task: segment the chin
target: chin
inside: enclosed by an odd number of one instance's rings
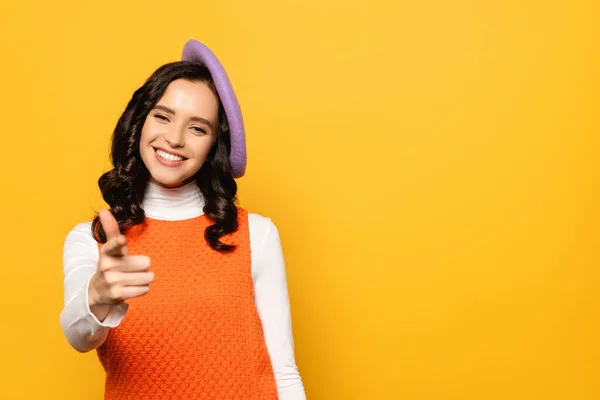
[[[170,177],[166,177],[159,174],[152,174],[151,172],[151,176],[154,182],[161,186],[168,188],[175,188],[181,186],[190,181],[190,178],[184,179],[185,178]]]
[[[172,169],[158,164],[156,160],[150,159],[147,163],[149,172],[152,180],[157,184],[166,188],[175,188],[183,185],[194,179],[194,174],[190,174],[189,168],[174,168]]]

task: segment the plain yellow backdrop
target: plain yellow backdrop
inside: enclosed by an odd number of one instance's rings
[[[110,133],[131,95],[158,65],[179,59],[183,43],[192,37],[209,45],[225,65],[239,97],[246,122],[249,158],[247,174],[238,181],[241,206],[272,218],[280,230],[286,261],[298,366],[310,400],[397,399],[600,399],[599,189],[599,11],[595,1],[383,1],[107,1],[47,2],[30,0],[4,3],[0,16],[2,136],[1,179],[1,330],[0,399],[102,399],[104,374],[94,351],[83,355],[70,348],[60,331],[59,316],[63,304],[62,245],[68,231],[103,205],[96,181],[107,168]]]

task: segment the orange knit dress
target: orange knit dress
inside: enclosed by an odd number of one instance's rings
[[[222,242],[239,246],[234,252],[226,254],[210,249],[204,238],[204,230],[212,223],[206,215],[184,220],[169,221],[146,218],[142,224],[130,228],[125,234],[130,255],[148,255],[152,261],[150,269],[155,275],[148,294],[127,300],[129,307],[126,316],[117,327],[111,329],[105,342],[96,351],[106,372],[105,399],[212,399],[249,399],[272,400],[277,398],[274,374],[265,341],[261,322],[255,305],[251,270],[250,241],[247,210],[238,207],[239,230],[221,238]]]

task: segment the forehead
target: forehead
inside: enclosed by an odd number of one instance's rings
[[[218,113],[218,99],[206,83],[195,81],[194,82],[183,79],[178,79],[169,84],[165,92],[157,104],[166,106],[174,110],[178,114],[195,115],[203,117],[215,117]]]

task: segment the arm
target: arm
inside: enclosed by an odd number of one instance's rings
[[[125,302],[111,308],[106,316],[101,322],[90,309],[88,294],[89,294],[89,283],[92,276],[96,271],[99,255],[98,246],[91,232],[91,222],[77,224],[68,234],[65,240],[63,250],[64,300],[64,306],[60,315],[60,324],[64,335],[71,346],[78,351],[84,353],[95,349],[104,343],[110,328],[116,327],[125,316],[128,306]]]
[[[275,377],[279,399],[284,400],[305,400],[306,398],[302,380],[295,362],[291,315],[284,260],[278,230],[270,218],[260,216],[256,214],[249,214],[250,222],[257,234],[253,235],[258,250],[256,256],[253,255],[253,276],[256,307],[262,322],[266,343],[271,359]]]

